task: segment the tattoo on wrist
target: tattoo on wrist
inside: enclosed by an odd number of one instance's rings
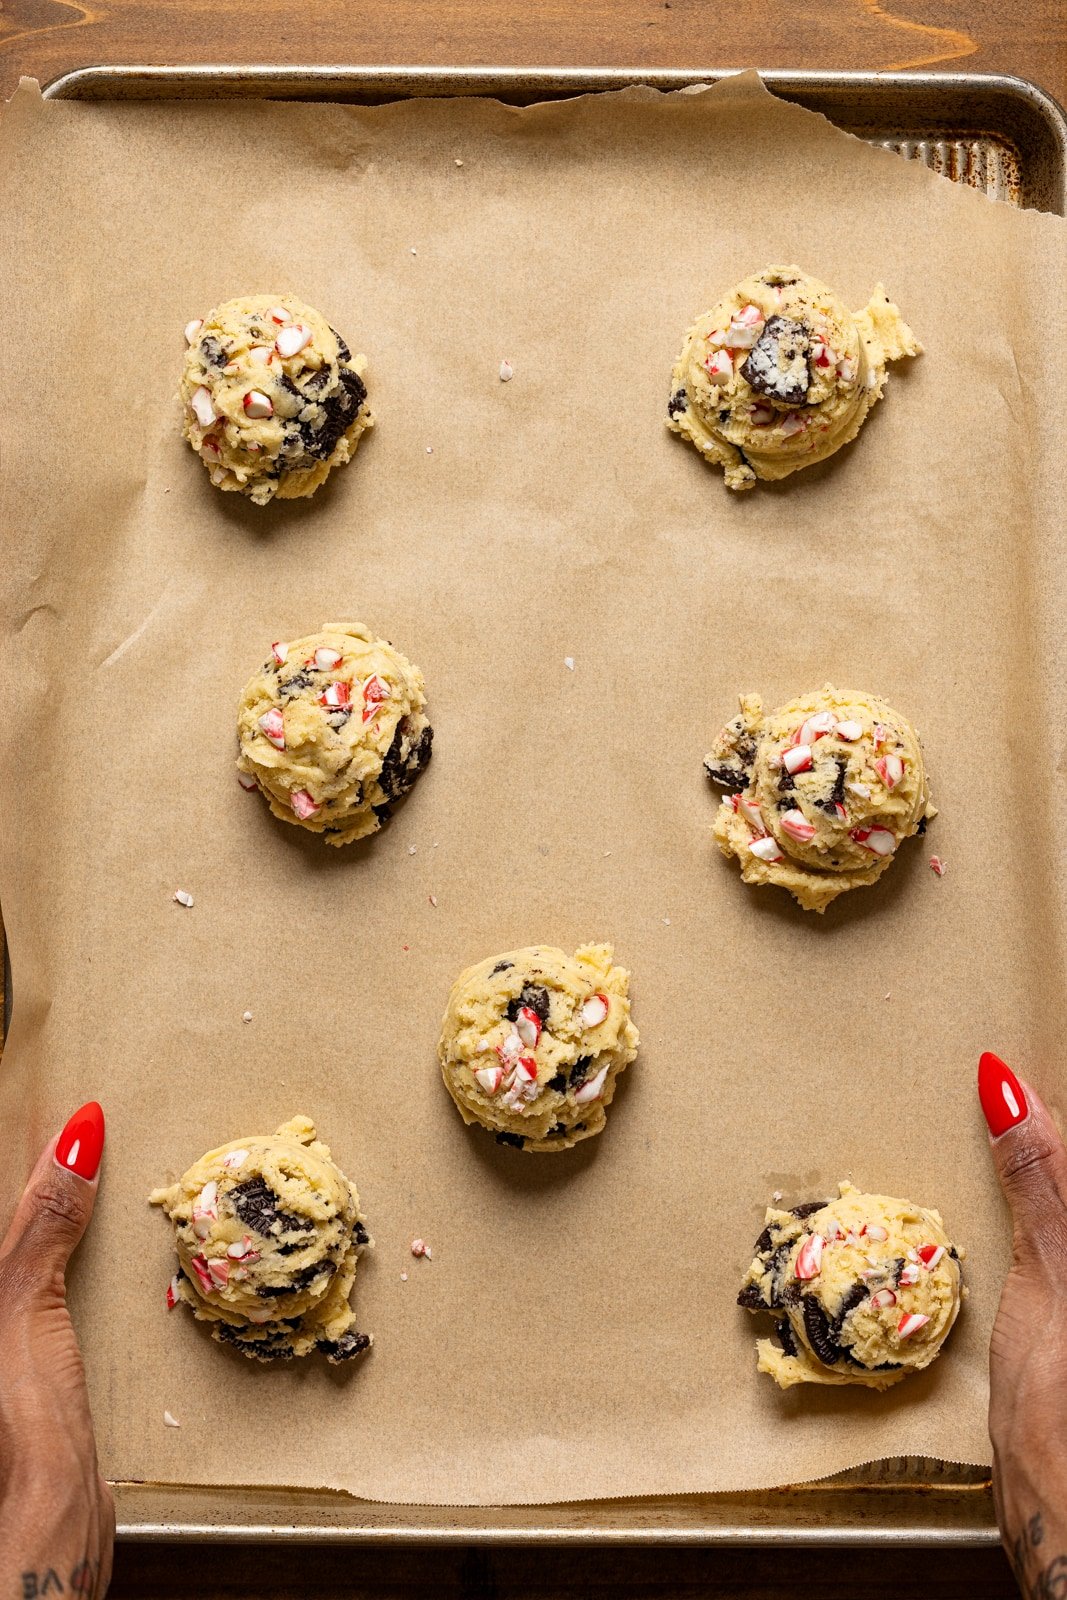
[[[1008,1547],[1008,1554],[1024,1600],[1067,1600],[1067,1554],[1058,1554],[1049,1561],[1044,1547],[1045,1531],[1041,1513],[1037,1512],[1026,1521],[1018,1534]]]
[[[18,1592],[18,1600],[49,1600],[53,1597],[71,1596],[78,1597],[93,1596],[100,1565],[86,1556],[69,1570],[63,1565],[24,1570],[19,1575],[22,1588]]]

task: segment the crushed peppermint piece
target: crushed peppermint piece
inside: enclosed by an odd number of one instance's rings
[[[777,1204],[783,1199],[783,1192],[779,1190],[775,1190],[772,1195],[772,1200]]]
[[[737,803],[736,808],[746,819],[757,835],[761,835],[766,832],[761,809],[759,804],[744,794],[739,794],[736,798]]]
[[[245,1148],[241,1148],[227,1153],[222,1159],[222,1165],[226,1170],[233,1171],[239,1169],[249,1157],[250,1151]],[[251,1020],[251,1011],[244,1014],[244,1020]]]
[[[900,757],[890,754],[875,762],[875,768],[887,788],[891,790],[900,782],[904,771],[904,764]]]
[[[335,669],[342,662],[342,656],[340,652],[329,647],[318,647],[314,654],[315,665],[319,670],[328,671]]]
[[[733,359],[727,350],[721,349],[705,358],[702,364],[711,384],[716,387],[725,384],[733,377],[734,371]]]
[[[585,1105],[601,1098],[609,1066],[605,1065],[593,1078],[587,1080],[575,1093],[575,1104],[580,1105]]]
[[[475,1078],[481,1088],[489,1095],[495,1095],[499,1090],[504,1074],[503,1066],[479,1068],[474,1073]]]
[[[191,1257],[191,1264],[198,1277],[202,1293],[209,1294],[214,1292],[215,1285],[208,1269],[207,1262],[201,1253]]]
[[[250,774],[239,771],[237,773],[237,780],[240,786],[246,791],[254,791],[259,787],[256,778]]]
[[[410,254],[413,256],[417,255],[417,249],[413,245],[410,249]]]
[[[919,1247],[918,1252],[919,1261],[926,1270],[932,1271],[945,1254],[944,1246],[930,1244]]]
[[[865,1227],[863,1231],[869,1238],[878,1242],[885,1242],[888,1238],[888,1232],[886,1228],[881,1225],[875,1224],[870,1224]]]
[[[169,1410],[164,1410],[163,1416],[165,1425],[171,1428],[180,1428],[181,1424],[173,1415]]]
[[[929,858],[929,866],[939,878],[945,875],[946,868],[945,864],[939,856],[934,855]]]
[[[265,419],[273,416],[273,405],[268,395],[256,390],[251,390],[243,396],[243,405],[246,415],[252,419]]]
[[[302,323],[290,323],[280,329],[275,342],[275,347],[278,353],[283,359],[291,357],[299,353],[312,341],[312,330]]]
[[[912,1286],[918,1282],[919,1276],[919,1269],[916,1264],[912,1263],[907,1265],[901,1270],[898,1280],[899,1284],[905,1286]]]
[[[437,896],[429,893],[428,899],[432,908],[437,908],[438,904]]]
[[[749,852],[758,858],[767,862],[780,861],[783,857],[783,853],[774,836],[767,835],[752,840],[748,846]]]
[[[776,413],[772,407],[757,402],[750,408],[749,417],[753,427],[766,427],[775,421]]]
[[[543,1026],[539,1013],[529,1006],[524,1005],[519,1008],[515,1023],[516,1030],[525,1045],[530,1048],[536,1048]]]
[[[573,657],[568,656],[564,658],[564,665],[568,670],[573,672],[575,669],[575,661]]]
[[[462,168],[464,164],[463,160],[460,158],[454,158],[454,166]]]
[[[782,756],[782,765],[791,775],[810,769],[813,765],[812,758],[812,751],[810,745],[800,744],[786,750]]]
[[[289,323],[292,319],[290,314],[284,307],[276,306],[271,309],[269,314],[272,320],[279,325],[284,325]]]
[[[507,358],[503,358],[500,364],[499,371],[499,378],[502,383],[510,382],[514,375],[514,369],[512,363]]]
[[[411,844],[408,848],[409,855],[413,855],[417,853],[417,846]]]
[[[813,1233],[806,1238],[797,1255],[794,1272],[796,1278],[800,1280],[810,1280],[820,1273],[824,1241],[821,1234]]]
[[[909,1337],[928,1323],[930,1319],[927,1315],[919,1313],[905,1314],[901,1318],[897,1326],[897,1332],[902,1339]]]
[[[837,737],[848,742],[853,742],[861,738],[863,733],[862,723],[856,719],[847,719],[838,723],[834,731]]]
[[[884,1288],[871,1295],[870,1300],[872,1305],[879,1309],[891,1307],[897,1303],[897,1295],[891,1288]]]
[[[259,365],[267,365],[271,361],[273,352],[268,346],[253,346],[249,353],[249,359],[252,364]]]
[[[205,386],[201,385],[192,394],[190,404],[198,422],[204,428],[209,427],[217,418],[210,392]]]
[[[815,836],[816,830],[799,809],[791,809],[783,814],[780,819],[780,824],[783,830],[792,838],[802,843],[810,841]]]
[[[671,918],[668,916],[664,916],[662,919],[663,924],[666,926],[671,926]]]
[[[835,732],[837,725],[837,719],[831,711],[823,711],[812,715],[803,722],[794,735],[792,741],[793,745],[812,744],[819,738]]]
[[[258,718],[258,724],[268,741],[278,749],[285,749],[284,723],[283,715],[280,709],[273,708]]]
[[[787,412],[781,421],[781,430],[783,437],[791,437],[804,431],[806,426],[804,418],[795,412]]]
[[[174,1309],[180,1298],[180,1273],[175,1273],[169,1282],[166,1293],[166,1303],[168,1310]]]
[[[882,828],[858,828],[850,831],[850,837],[863,848],[878,856],[886,857],[894,853],[897,842],[895,837],[889,830]]]
[[[245,1011],[242,1015],[242,1022],[247,1023],[253,1019],[253,1015],[251,1011]]]
[[[203,325],[203,319],[196,318],[191,320],[185,325],[184,334],[187,343],[191,345],[195,341],[198,334]]]
[[[583,1028],[591,1028],[599,1026],[607,1017],[609,1010],[609,1003],[607,997],[602,993],[598,992],[586,1000],[581,1007],[581,1019]]]
[[[175,891],[173,896],[174,900],[188,909],[194,905],[194,899],[191,893],[180,889]]]
[[[290,804],[296,816],[301,819],[306,819],[314,815],[321,807],[306,790],[301,789],[290,792]]]
[[[432,1252],[430,1246],[421,1238],[417,1238],[412,1240],[410,1248],[413,1256],[417,1258],[424,1258],[432,1261]]]
[[[425,453],[429,454],[433,454],[433,448],[430,444],[425,447]]]
[[[400,1277],[401,1281],[406,1282],[408,1281],[408,1275],[407,1271],[400,1271]]]
[[[372,674],[363,687],[363,694],[364,706],[362,717],[363,722],[367,723],[376,713],[381,703],[390,698],[390,688],[376,674]]]

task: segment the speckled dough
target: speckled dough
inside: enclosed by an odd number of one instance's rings
[[[424,713],[423,675],[400,652],[359,624],[335,623],[310,636],[273,645],[269,656],[244,689],[238,714],[238,777],[243,787],[261,789],[275,817],[324,835],[329,844],[340,846],[374,833],[389,816],[392,803],[406,793],[431,757],[433,732]]]
[[[364,430],[374,424],[366,403],[365,357],[353,354],[319,312],[290,295],[254,295],[231,300],[186,327],[187,348],[180,388],[184,436],[206,465],[213,483],[223,490],[241,492],[260,505],[277,498],[307,497],[315,492],[333,468],[349,461]]]
[[[478,1123],[496,1135],[498,1142],[533,1151],[559,1151],[602,1131],[618,1075],[635,1058],[639,1036],[629,1014],[629,973],[614,964],[610,945],[585,945],[571,957],[555,947],[531,947],[484,960],[461,974],[451,990],[438,1051],[445,1083],[466,1124]]]
[[[936,811],[929,798],[921,745],[913,727],[884,701],[860,691],[838,690],[831,685],[792,701],[772,713],[765,713],[759,695],[741,696],[741,713],[722,729],[704,763],[709,778],[727,790],[715,820],[714,835],[724,856],[738,858],[745,882],[777,884],[789,890],[803,908],[822,912],[838,894],[874,883],[889,866],[901,841],[923,830]]]
[[[939,1212],[883,1195],[862,1193],[843,1181],[838,1199],[812,1202],[787,1211],[770,1207],[737,1303],[752,1311],[770,1311],[777,1320],[777,1340],[758,1340],[758,1367],[785,1389],[799,1383],[856,1384],[883,1390],[935,1360],[957,1317],[963,1294],[959,1253],[947,1238]]]
[[[317,1140],[311,1120],[299,1115],[272,1134],[235,1140],[204,1155],[173,1185],[153,1191],[149,1201],[162,1207],[174,1226],[179,1268],[168,1295],[168,1303],[184,1300],[198,1319],[209,1323],[214,1337],[261,1361],[288,1359],[318,1350],[334,1363],[352,1358],[370,1346],[370,1336],[351,1331],[354,1314],[348,1302],[359,1255],[369,1242],[355,1188],[333,1162],[329,1148]]]
[[[709,461],[724,468],[727,488],[750,489],[757,479],[778,480],[824,459],[855,438],[873,405],[884,393],[887,361],[920,354],[921,346],[879,284],[866,308],[851,315],[829,288],[796,267],[772,267],[741,282],[691,327],[674,368],[667,426],[690,440]]]

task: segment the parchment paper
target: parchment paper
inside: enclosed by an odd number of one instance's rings
[[[246,104],[47,105],[26,85],[4,115],[0,153],[4,376],[0,894],[11,944],[16,1008],[0,1084],[6,1206],[41,1143],[83,1099],[99,1096],[110,1120],[101,1202],[73,1282],[105,1471],[124,1480],[325,1485],[398,1502],[519,1502],[777,1485],[899,1452],[985,1462],[986,1346],[1009,1241],[973,1087],[978,1051],[992,1046],[1057,1099],[1063,987],[1064,222],[989,203],[841,134],[745,78],[696,95],[631,92],[522,111],[468,101],[357,108]],[[359,1185],[377,1245],[357,1281],[359,1320],[377,1342],[359,1370],[259,1369],[163,1306],[171,1239],[145,1194],[216,1142],[276,1124],[306,1111]],[[829,680],[883,694],[922,730],[940,818],[881,882],[814,918],[776,892],[748,890],[713,848],[702,755],[742,689],[776,702]],[[794,259],[860,307],[881,278],[925,343],[851,449],[786,484],[737,497],[663,426],[670,368],[687,323],[744,273]],[[890,1394],[778,1391],[754,1370],[756,1323],[733,1304],[770,1192],[807,1200],[842,1178],[938,1206],[966,1254],[970,1299],[943,1359]],[[566,1156],[527,1158],[462,1127],[438,1079],[434,1044],[450,981],[470,961],[526,942],[609,938],[630,970],[642,1047],[600,1139]],[[433,766],[385,833],[341,855],[273,820],[233,779],[236,699],[269,643],[348,616],[375,625],[423,667],[437,739]],[[217,492],[178,435],[175,393],[185,321],[236,292],[298,291],[366,353],[377,426],[352,464],[310,503],[257,508]],[[411,1260],[414,1234],[431,1242],[433,1262]]]

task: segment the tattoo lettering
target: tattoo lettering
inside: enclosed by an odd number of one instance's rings
[[[1029,1600],[1067,1600],[1067,1556],[1060,1555],[1037,1574],[1034,1580],[1027,1585],[1024,1591]]]
[[[70,1576],[69,1588],[71,1594],[88,1596],[92,1595],[95,1584],[95,1576],[93,1568],[89,1560],[85,1559],[75,1567]]]
[[[22,1600],[42,1600],[49,1595],[61,1595],[66,1592],[59,1576],[52,1567],[40,1572],[31,1571],[21,1573],[22,1589]]]

